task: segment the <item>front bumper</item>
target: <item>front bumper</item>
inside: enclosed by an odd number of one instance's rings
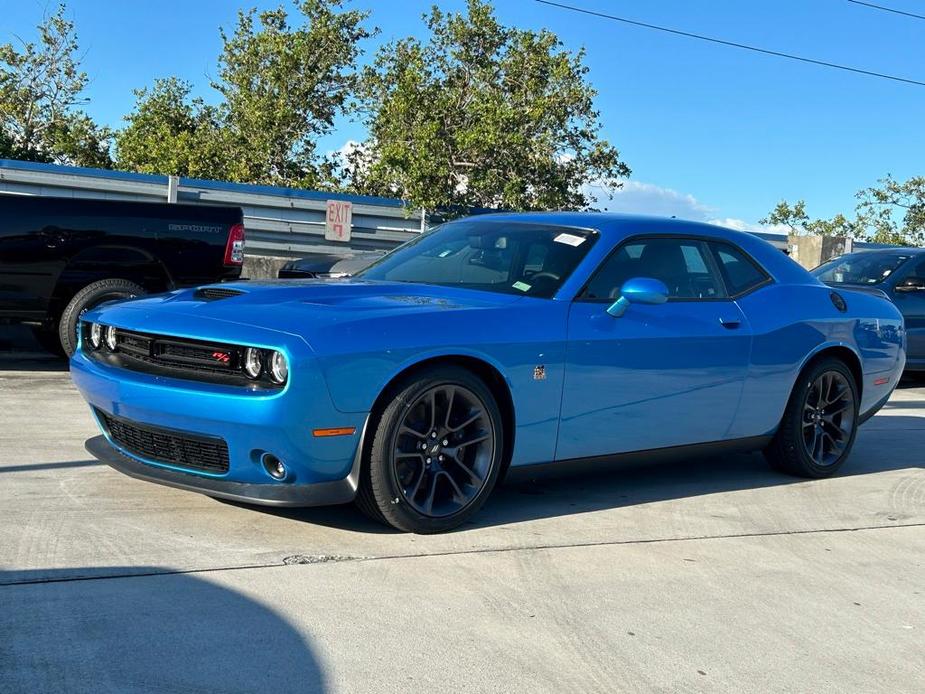
[[[88,449],[101,460],[134,477],[224,498],[267,505],[305,506],[349,502],[355,495],[366,413],[341,413],[335,408],[308,346],[295,336],[250,328],[243,340],[259,347],[281,349],[290,361],[290,380],[281,390],[263,391],[152,374],[123,368],[95,359],[78,350],[71,360],[71,378],[93,411],[105,438],[88,442]],[[227,446],[225,470],[185,464],[175,456],[144,453],[112,436],[100,415],[114,417],[139,426],[224,441]],[[202,320],[198,331],[202,339],[227,340],[232,337],[224,324]],[[287,475],[280,481],[269,476],[261,462],[263,454],[272,454],[286,465]],[[312,435],[315,428],[352,429],[351,435],[320,437]],[[145,327],[133,324],[126,329]]]
[[[121,452],[101,435],[87,440],[85,444],[86,450],[99,460],[119,471],[134,478],[203,494],[208,496],[263,506],[286,507],[303,507],[341,504],[353,501],[357,488],[359,465],[355,465],[348,476],[340,480],[310,484],[286,484],[244,483],[226,479],[210,478],[173,469],[143,463]]]

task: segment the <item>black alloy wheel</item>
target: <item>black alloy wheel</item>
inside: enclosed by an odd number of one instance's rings
[[[803,477],[818,478],[828,477],[837,471],[849,456],[857,433],[860,401],[855,377],[846,364],[838,357],[821,357],[805,368],[798,378],[777,431],[764,453],[773,467],[783,472]]]
[[[492,392],[481,379],[468,370],[454,366],[437,366],[421,371],[393,387],[381,414],[375,412],[370,422],[373,438],[364,463],[356,502],[367,515],[401,530],[419,533],[441,532],[457,527],[478,511],[495,486],[502,465],[504,433],[501,414]]]
[[[843,374],[837,371],[828,371],[816,378],[808,390],[804,399],[802,432],[805,451],[818,466],[832,465],[840,459],[852,439],[855,426],[855,406],[853,389]]]
[[[476,394],[461,385],[447,384],[432,387],[420,395],[407,411],[401,426],[396,433],[392,458],[393,473],[408,504],[420,514],[434,518],[445,517],[459,512],[475,499],[484,486],[494,454],[495,444],[493,426],[484,405]]]

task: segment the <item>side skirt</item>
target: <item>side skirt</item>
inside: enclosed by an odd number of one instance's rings
[[[565,476],[584,473],[605,471],[680,460],[696,460],[738,453],[758,451],[766,447],[774,437],[768,435],[712,442],[628,452],[610,455],[570,459],[559,461],[510,467],[506,476],[507,481]]]

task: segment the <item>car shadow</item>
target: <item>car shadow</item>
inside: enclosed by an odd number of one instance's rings
[[[307,640],[281,615],[244,594],[191,574],[177,574],[161,566],[86,568],[87,575],[108,578],[73,579],[79,569],[0,572],[0,636],[0,692],[72,691],[121,692],[141,691],[194,692],[266,691],[273,692],[325,692],[326,686],[322,669]]]
[[[28,327],[20,325],[0,325],[0,371],[12,371],[63,372],[68,370],[69,366],[68,360],[63,357],[49,353],[40,346],[33,336],[31,331]]]
[[[665,462],[597,463],[595,467],[580,465],[543,466],[536,468],[514,468],[477,515],[457,530],[468,530],[713,494],[805,483],[805,479],[786,475],[773,470],[760,452],[716,457],[702,457]],[[877,418],[861,428],[852,454],[837,477],[874,474],[902,469],[925,467],[920,451],[921,441],[925,434],[925,418],[901,415]],[[316,508],[277,509],[234,504],[243,508],[292,520],[359,532],[386,533],[398,532],[366,517],[352,505]],[[882,445],[885,437],[890,445]]]

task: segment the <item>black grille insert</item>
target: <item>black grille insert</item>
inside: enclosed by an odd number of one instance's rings
[[[116,417],[97,409],[97,416],[106,429],[113,442],[128,452],[151,461],[218,474],[226,473],[229,468],[229,456],[227,444],[223,439],[145,425]]]

